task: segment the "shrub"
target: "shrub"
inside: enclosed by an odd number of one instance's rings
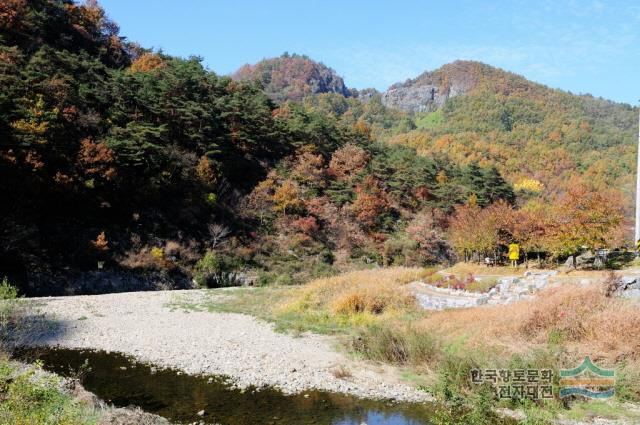
[[[529,401],[525,403],[525,407],[523,410],[525,417],[521,422],[522,425],[544,425],[556,422],[553,413],[545,410],[541,407],[532,402]]]
[[[134,249],[127,251],[125,255],[119,262],[122,266],[132,269],[141,269],[154,268],[158,266],[158,261],[155,256],[152,255],[148,247],[144,247],[139,249]]]
[[[278,274],[273,282],[277,285],[284,285],[286,286],[293,285],[297,282],[295,282],[293,277],[289,274]]]
[[[205,203],[212,208],[216,207],[218,199],[216,194],[214,193],[209,193],[205,195]]]
[[[241,285],[241,281],[238,276],[233,270],[234,266],[231,262],[222,255],[213,251],[207,251],[204,257],[198,261],[195,267],[194,279],[198,286],[211,288],[222,287],[237,286]]]
[[[150,251],[151,254],[155,259],[160,260],[164,258],[165,252],[164,254],[164,249],[160,247],[152,247]]]
[[[2,388],[2,397],[0,401],[0,422],[4,424],[34,424],[73,425],[96,424],[98,414],[90,408],[75,402],[71,396],[60,391],[60,378],[44,373],[38,364],[22,371],[17,365],[12,364],[5,360],[0,360],[0,388]]]
[[[13,300],[17,298],[18,292],[16,288],[9,283],[8,279],[5,276],[0,283],[0,300]]]
[[[291,222],[291,227],[297,231],[310,236],[314,235],[319,231],[320,227],[318,223],[316,218],[312,216],[305,217],[299,218]]]
[[[11,285],[5,276],[0,284],[0,344],[6,343],[12,328],[16,321],[16,317],[18,306],[16,301],[17,297],[17,289]]]
[[[344,379],[352,377],[352,373],[344,366],[342,365],[338,365],[330,369],[330,371],[335,378],[340,379]]]
[[[293,291],[287,299],[277,307],[277,315],[291,323],[296,322],[302,328],[319,332],[332,333],[352,327],[361,328],[372,323],[379,322],[412,312],[417,312],[419,307],[414,297],[405,284],[423,277],[427,271],[417,268],[401,268],[395,268],[354,271],[330,277],[316,279],[298,290]]]
[[[331,310],[335,313],[348,315],[367,312],[373,314],[381,314],[390,309],[401,309],[405,307],[411,307],[414,303],[413,296],[403,291],[394,291],[388,288],[354,288],[353,290],[338,297],[331,303]]]
[[[480,367],[481,362],[474,356],[479,353],[469,350],[456,349],[457,347],[450,345],[444,349],[442,357],[437,366],[437,381],[434,387],[434,392],[445,400],[449,400],[460,393],[467,392],[471,389],[470,376],[472,369]]]
[[[29,342],[35,333],[42,332],[42,327],[47,325],[41,321],[33,320],[28,320],[30,315],[33,315],[32,304],[25,302],[19,298],[17,289],[11,285],[6,276],[0,283],[0,358],[7,352],[16,347],[25,345],[28,340]]]
[[[335,257],[333,253],[330,249],[324,249],[319,253],[319,257],[323,264],[331,265],[335,262]]]
[[[347,315],[365,311],[376,314],[392,311],[402,311],[416,306],[414,296],[402,286],[410,281],[417,280],[426,273],[423,269],[398,267],[394,268],[366,270],[351,272],[327,278],[322,278],[314,280],[304,287],[289,304],[297,309],[313,308]],[[301,305],[300,300],[307,300],[310,304]]]
[[[625,361],[616,368],[616,378],[615,389],[616,397],[625,401],[636,401],[640,399],[640,365],[637,363],[632,363]]]
[[[161,270],[169,270],[175,268],[176,264],[167,257],[167,253],[164,248],[160,247],[152,247],[149,252],[152,259],[152,263],[151,266],[157,268]]]
[[[109,249],[108,242],[104,231],[102,231],[97,237],[95,241],[91,241],[91,246],[95,251],[100,253],[105,252]]]
[[[433,283],[436,287],[448,288],[460,290],[465,290],[481,292],[477,290],[483,286],[478,285],[473,275],[469,274],[464,278],[460,278],[454,275],[450,275],[442,277]]]
[[[396,236],[389,239],[383,244],[383,261],[385,265],[410,265],[419,263],[415,257],[416,250],[418,246],[416,242],[405,237],[400,237]]]
[[[368,359],[398,364],[407,364],[418,365],[435,362],[440,353],[440,342],[428,333],[421,332],[410,326],[403,327],[384,324],[379,324],[368,327],[353,338],[351,344],[353,349]]]
[[[406,230],[407,235],[416,243],[417,247],[415,253],[419,258],[421,262],[433,264],[435,263],[452,261],[453,255],[449,246],[437,226],[432,213],[419,212],[408,224]]]
[[[494,287],[498,284],[498,279],[494,277],[483,277],[479,280],[474,280],[468,284],[467,284],[465,289],[469,291],[483,293],[488,292]]]
[[[170,240],[165,243],[164,253],[169,256],[174,257],[178,257],[180,254],[182,248],[180,244],[179,243],[175,241]]]

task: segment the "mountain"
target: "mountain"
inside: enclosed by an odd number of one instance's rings
[[[383,263],[425,263],[450,259],[451,251],[441,235],[447,218],[457,206],[472,196],[480,207],[497,201],[514,202],[513,190],[494,167],[462,167],[450,161],[419,157],[414,149],[376,142],[379,133],[412,130],[405,113],[382,106],[379,93],[364,90],[370,101],[364,103],[351,96],[335,72],[302,56],[285,56],[241,70],[238,81],[207,71],[196,57],[184,59],[149,50],[126,40],[95,1],[79,4],[69,0],[18,1],[0,3],[0,273],[0,280],[6,275],[26,295],[49,295],[190,286],[193,278],[201,285],[236,284],[235,276],[258,276],[263,281],[301,282],[312,276],[331,274],[364,261]],[[423,234],[420,222],[436,226],[426,210],[438,209],[437,230]],[[416,237],[422,241],[423,249],[415,251]],[[411,237],[404,229],[411,222],[414,230]]]
[[[619,223],[618,205],[629,205],[635,149],[635,109],[625,105],[554,90],[502,70],[474,62],[456,62],[380,93],[373,90],[349,91],[332,69],[299,55],[286,55],[241,68],[232,79],[207,70],[196,57],[182,59],[144,48],[119,35],[118,28],[94,0],[81,5],[70,0],[0,2],[0,278],[6,275],[25,293],[39,295],[143,289],[175,286],[236,284],[237,278],[288,284],[368,264],[425,265],[472,253],[499,251],[514,239],[554,257],[576,253],[582,246],[619,246],[612,238]],[[552,231],[570,223],[578,233],[574,240],[559,240]],[[536,225],[534,233],[513,226],[515,222]],[[585,236],[579,233],[585,228],[595,231]],[[451,237],[452,228],[464,237]],[[604,223],[592,221],[612,217]]]
[[[491,78],[500,72],[496,69],[479,62],[465,61],[460,60],[445,65],[434,71],[428,71],[415,78],[402,83],[396,83],[383,93],[382,100],[386,106],[412,112],[431,112],[442,107],[449,98],[466,94],[480,83],[484,78]]]
[[[523,77],[482,63],[469,61],[457,61],[400,84],[395,84],[382,94],[381,101],[387,107],[406,111],[414,125],[412,130],[389,135],[386,140],[391,143],[411,146],[423,155],[448,159],[459,164],[477,163],[497,166],[510,181],[516,185],[529,179],[537,180],[545,187],[544,194],[560,193],[579,183],[588,185],[594,190],[607,190],[613,188],[624,195],[627,212],[630,212],[633,195],[633,168],[636,152],[637,108],[588,95],[577,95],[530,81]]]
[[[253,65],[247,64],[238,69],[232,76],[233,80],[245,81],[260,81],[269,97],[278,103],[287,100],[300,101],[307,96],[320,93],[337,93],[347,97],[350,93],[341,77],[337,75],[335,71],[321,63],[314,61],[303,55],[285,53],[280,57],[263,60]]]

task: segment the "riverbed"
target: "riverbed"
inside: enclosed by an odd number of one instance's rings
[[[175,423],[195,423],[241,425],[282,424],[286,425],[313,424],[352,425],[414,425],[429,424],[434,414],[434,405],[426,403],[402,403],[365,400],[352,396],[315,390],[305,391],[296,395],[287,395],[276,389],[248,387],[244,389],[235,388],[230,380],[220,377],[191,376],[174,369],[161,369],[120,354],[89,350],[39,348],[22,351],[21,357],[25,360],[41,359],[48,371],[65,376],[81,375],[82,385],[103,400],[117,407],[136,406],[147,412],[162,416]]]
[[[184,291],[135,292],[103,295],[38,298],[29,299],[35,310],[40,311],[41,326],[31,327],[20,344],[35,347],[59,347],[77,349],[92,349],[123,353],[143,362],[171,368],[193,375],[227,376],[239,388],[273,386],[287,395],[313,390],[343,393],[370,399],[388,399],[407,402],[422,402],[431,400],[430,395],[404,382],[393,368],[352,358],[340,351],[338,342],[334,337],[310,334],[293,335],[276,332],[273,325],[247,315],[170,308],[177,298],[194,301],[208,293],[198,290]]]

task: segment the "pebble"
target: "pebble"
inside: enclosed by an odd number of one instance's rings
[[[170,304],[185,299],[199,300],[205,291],[189,290],[185,291],[136,292],[90,296],[55,297],[35,299],[41,311],[58,322],[72,323],[78,315],[88,316],[75,328],[59,334],[54,330],[31,333],[29,345],[44,345],[83,349],[91,348],[128,354],[140,361],[152,364],[152,374],[160,367],[171,367],[190,374],[226,377],[234,386],[243,389],[253,386],[257,388],[275,387],[287,394],[303,393],[313,389],[332,392],[343,392],[360,397],[375,399],[395,399],[399,401],[420,402],[431,400],[431,396],[416,389],[407,389],[396,381],[395,377],[381,374],[366,363],[347,358],[345,354],[334,351],[338,341],[333,337],[310,334],[295,337],[273,331],[273,326],[248,315],[202,311],[193,311],[186,315],[178,308],[171,312]],[[348,385],[331,373],[332,367],[348,363],[355,372]],[[98,313],[100,317],[96,318],[91,311]]]

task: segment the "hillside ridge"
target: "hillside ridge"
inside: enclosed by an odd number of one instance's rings
[[[231,75],[234,80],[245,81],[260,81],[266,93],[273,101],[280,102],[287,100],[300,101],[307,96],[320,93],[339,93],[346,97],[350,95],[350,91],[346,87],[343,79],[332,69],[320,62],[313,61],[305,55],[291,54],[286,53],[278,57],[262,60],[255,64],[245,64]]]

